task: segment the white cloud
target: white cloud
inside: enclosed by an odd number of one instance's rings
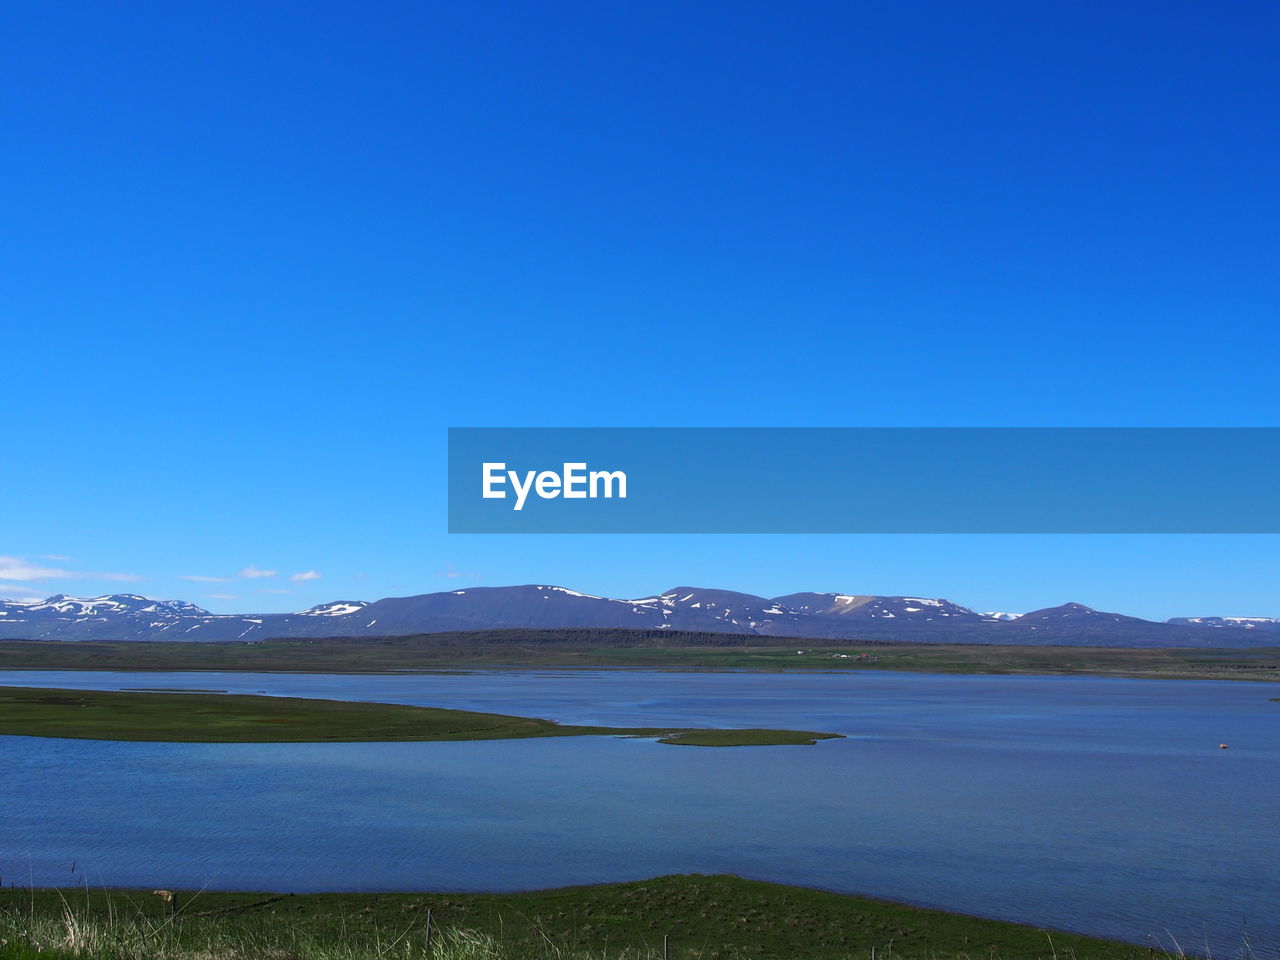
[[[204,599],[231,600],[239,599],[237,595],[223,594],[208,594],[203,596]]]
[[[45,591],[39,591],[35,589],[15,584],[2,584],[0,587],[0,599],[22,599],[30,597],[42,597]]]
[[[260,578],[267,578],[276,576],[277,571],[260,569],[251,564],[242,570],[239,575],[240,577],[253,579]]]
[[[57,562],[69,562],[73,559],[68,556],[52,554],[45,555],[37,555],[39,559]]]
[[[62,569],[46,567],[31,563],[22,558],[9,556],[0,556],[0,580],[33,581],[37,580],[69,578],[75,575],[70,572]]]
[[[447,563],[444,570],[437,571],[436,576],[441,578],[452,579],[460,579],[458,578],[472,579],[476,578],[478,574],[458,571],[452,564]]]
[[[142,576],[136,574],[88,571],[72,571],[60,568],[45,566],[31,562],[22,557],[0,556],[0,580],[5,580],[29,582],[51,579],[62,579],[103,580],[133,582],[144,580]]]
[[[187,575],[183,575],[178,578],[188,581],[204,583],[227,583],[232,582],[232,579],[213,576]]]
[[[295,573],[291,575],[290,580],[294,582],[303,582],[317,580],[321,578],[321,574],[313,569],[308,571]]]

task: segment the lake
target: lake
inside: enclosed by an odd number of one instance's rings
[[[762,726],[837,732],[848,737],[807,747],[694,748],[612,737],[473,742],[338,744],[169,744],[0,737],[0,875],[5,883],[280,890],[513,890],[631,879],[681,872],[721,873],[850,892],[1169,947],[1235,957],[1246,935],[1260,957],[1280,950],[1280,704],[1268,701],[1280,688],[1254,683],[879,673],[678,673],[630,670],[487,670],[446,674],[375,676],[208,673],[5,672],[2,684],[106,689],[176,688],[419,704],[543,717],[567,723],[631,726]]]

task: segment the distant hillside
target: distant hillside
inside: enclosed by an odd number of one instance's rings
[[[273,638],[371,637],[460,631],[598,629],[723,633],[765,637],[895,642],[1210,647],[1260,646],[1280,642],[1280,619],[1227,617],[1182,618],[1160,623],[1071,603],[1023,614],[980,613],[942,598],[823,593],[797,593],[769,598],[725,590],[683,586],[638,599],[607,598],[549,585],[472,588],[367,602],[355,600],[331,601],[294,614],[219,615],[182,601],[156,600],[130,593],[83,599],[58,595],[43,601],[0,601],[0,639],[48,639],[78,641],[228,641]]]

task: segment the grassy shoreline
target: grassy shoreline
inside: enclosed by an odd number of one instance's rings
[[[841,960],[871,956],[902,960],[1145,960],[1165,953],[1138,945],[857,896],[716,875],[677,875],[638,881],[516,893],[324,893],[176,892],[171,902],[146,890],[0,889],[0,957],[4,960],[74,956],[98,960],[351,960],[386,956],[415,960],[604,960],[658,960],[666,936],[668,960]],[[42,950],[23,953],[24,943]],[[426,935],[429,914],[432,933],[430,944]]]
[[[789,745],[814,745],[818,740],[840,738],[839,734],[769,729],[718,729],[671,727],[626,728],[563,725],[542,719],[428,707],[349,701],[199,692],[89,690],[0,686],[0,734],[75,739],[216,743],[237,742],[351,742],[492,740],[572,736],[658,737],[658,743],[710,747]]]
[[[66,670],[365,673],[492,668],[633,668],[700,671],[732,670],[781,671],[894,671],[961,674],[1082,675],[1172,679],[1218,679],[1280,682],[1280,647],[1202,649],[972,645],[960,644],[845,643],[722,635],[654,636],[641,632],[607,631],[487,631],[483,632],[368,638],[285,639],[244,643],[0,641],[0,670]]]

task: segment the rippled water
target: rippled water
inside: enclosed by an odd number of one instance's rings
[[[721,872],[847,891],[1132,940],[1234,956],[1246,934],[1259,957],[1280,954],[1280,705],[1275,687],[1248,683],[902,674],[680,674],[642,671],[490,671],[444,675],[375,676],[28,672],[4,674],[4,684],[107,688],[193,688],[438,705],[606,725],[778,726],[844,733],[850,738],[809,747],[697,748],[610,737],[451,743],[333,744],[158,744],[0,737],[0,874],[4,882],[292,890],[512,890],[690,872]]]

